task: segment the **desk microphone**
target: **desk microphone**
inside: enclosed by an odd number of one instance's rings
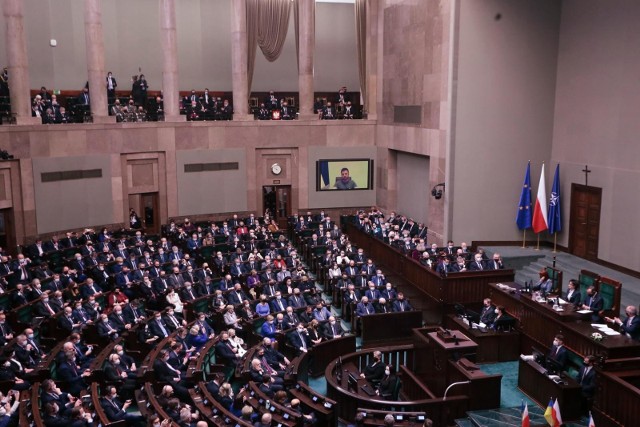
[[[457,335],[454,334],[453,336],[454,340],[454,343],[456,346],[459,345],[459,341]]]

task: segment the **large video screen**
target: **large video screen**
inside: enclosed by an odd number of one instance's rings
[[[373,160],[369,159],[324,159],[316,162],[317,184],[317,191],[363,190],[369,190],[373,188]]]

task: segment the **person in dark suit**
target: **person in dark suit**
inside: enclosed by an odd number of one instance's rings
[[[640,341],[640,319],[637,314],[637,308],[634,306],[627,306],[625,312],[626,316],[627,316],[625,320],[621,320],[621,319],[617,317],[613,318],[605,317],[606,321],[611,323],[618,324],[620,333],[621,333],[632,339],[636,341]]]
[[[365,366],[364,372],[359,377],[364,378],[376,385],[380,382],[383,377],[385,373],[385,365],[381,362],[382,357],[382,353],[379,351],[373,351],[373,358],[371,362]]]
[[[396,300],[393,302],[392,306],[392,310],[395,312],[400,312],[409,311],[413,310],[413,308],[402,292],[398,292]]]
[[[568,283],[568,287],[567,292],[565,296],[566,301],[571,304],[577,307],[581,304],[581,294],[579,290],[579,286],[577,280],[571,279]]]
[[[105,389],[102,399],[100,399],[100,403],[109,421],[119,421],[124,420],[129,425],[135,425],[145,421],[144,417],[132,414],[127,412],[127,408],[131,405],[132,401],[127,399],[124,403],[120,403],[116,387],[108,386]]]
[[[356,315],[359,317],[375,313],[375,309],[366,296],[363,296],[361,300],[362,301],[358,303],[356,307]]]
[[[488,328],[493,324],[496,317],[496,312],[495,314],[496,307],[492,303],[491,298],[485,298],[483,302],[483,308],[480,314],[479,318],[479,322],[485,324]]]
[[[341,326],[340,323],[336,320],[334,316],[330,316],[328,322],[323,325],[323,334],[326,339],[332,339],[341,337],[344,335],[344,331]]]
[[[153,319],[148,322],[149,329],[151,334],[160,338],[165,338],[170,334],[170,330],[162,319],[160,312],[156,312]]]
[[[592,310],[591,319],[592,323],[601,323],[603,319],[602,318],[600,313],[604,307],[604,301],[597,291],[596,291],[594,286],[590,286],[587,290],[587,296],[584,303],[581,308],[585,310]]]
[[[244,292],[240,283],[236,283],[234,286],[234,289],[227,294],[227,299],[229,303],[235,306],[242,304],[246,300],[251,300]]]
[[[581,389],[583,413],[588,414],[593,403],[594,396],[596,389],[596,383],[595,379],[596,373],[594,368],[594,364],[596,359],[594,355],[587,355],[583,361],[583,365],[580,369],[576,379],[580,385]]]
[[[469,265],[469,271],[480,271],[487,270],[487,267],[485,262],[482,257],[482,254],[478,253],[477,252],[474,256],[474,261],[472,261]]]
[[[59,327],[64,330],[69,334],[75,330],[73,329],[77,329],[82,325],[76,321],[73,316],[73,310],[70,306],[66,306],[63,315],[59,316],[57,322]]]
[[[75,353],[70,352],[65,355],[65,362],[61,363],[57,368],[57,372],[60,380],[66,384],[66,391],[70,394],[78,397],[87,386],[85,379],[91,375],[91,371],[88,369],[82,370],[76,363]]]
[[[488,269],[493,270],[500,270],[505,268],[504,265],[503,261],[500,254],[498,253],[494,253],[493,256],[492,260],[487,263],[488,265],[487,264]]]
[[[449,257],[442,257],[438,263],[436,267],[436,273],[440,274],[442,276],[446,276],[447,274],[455,272],[455,271]]]
[[[296,330],[292,331],[288,336],[288,340],[296,352],[296,356],[300,355],[307,352],[311,347],[312,344],[309,338],[308,332],[307,332],[302,323],[298,323]]]
[[[136,387],[136,382],[135,375],[126,368],[121,362],[120,356],[114,353],[109,355],[108,360],[104,366],[104,371],[105,379],[108,381],[117,383],[121,394],[126,397],[133,397],[133,392]]]
[[[547,358],[555,363],[560,370],[564,370],[566,364],[567,358],[567,350],[564,346],[563,340],[563,336],[559,334],[555,336],[552,347],[547,356]],[[549,366],[546,368],[550,368]]]
[[[0,311],[0,346],[4,346],[7,342],[13,339],[14,333],[10,325],[6,321],[6,314],[4,311]]]
[[[224,374],[220,373],[215,373],[214,376],[213,380],[210,381],[206,383],[206,387],[207,389],[215,399],[218,399],[219,395],[218,395],[220,388],[224,381]]]
[[[287,307],[288,306],[286,301],[282,296],[280,291],[276,291],[275,297],[271,302],[271,311],[272,313],[276,313],[284,311]]]
[[[229,335],[227,331],[222,331],[220,337],[219,341],[215,344],[215,355],[225,366],[230,367],[235,367],[237,363],[240,359],[239,355],[237,351],[229,341]]]
[[[106,78],[106,85],[108,100],[110,101],[116,97],[116,92],[115,92],[117,85],[116,79],[113,76],[111,71],[109,71]]]
[[[98,335],[104,337],[114,340],[119,336],[118,330],[116,326],[112,324],[109,318],[106,314],[101,314],[100,321],[97,326]]]

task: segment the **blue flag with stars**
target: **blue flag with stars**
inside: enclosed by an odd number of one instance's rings
[[[560,199],[559,168],[559,163],[556,169],[551,193],[549,202],[548,215],[548,229],[550,234],[553,234],[562,230],[561,210]]]
[[[532,211],[531,194],[530,171],[530,161],[527,166],[522,190],[516,220],[517,227],[521,230],[525,230],[532,227]]]

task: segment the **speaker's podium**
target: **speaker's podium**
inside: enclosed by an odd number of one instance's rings
[[[440,328],[428,328],[414,328],[414,343],[416,350],[416,362],[414,372],[426,380],[428,387],[437,395],[442,395],[446,389],[449,365],[448,360],[458,360],[463,357],[474,361],[478,346],[475,342],[458,330],[447,330]]]
[[[581,387],[577,382],[568,376],[548,375],[548,370],[534,360],[524,360],[519,358],[518,383],[518,388],[542,407],[547,407],[550,397],[554,400],[557,398],[563,420],[565,421],[578,420],[581,416]]]

